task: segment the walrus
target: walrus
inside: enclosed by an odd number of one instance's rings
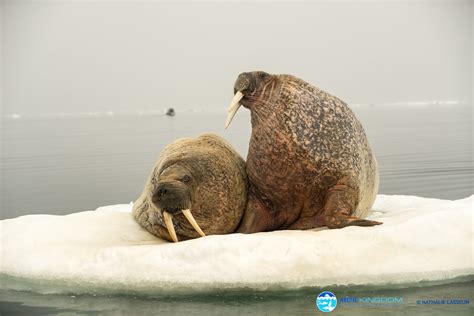
[[[219,136],[212,134],[204,134],[198,137],[178,139],[165,147],[161,153],[145,185],[143,192],[133,205],[133,216],[138,223],[152,234],[163,239],[176,242],[207,235],[231,233],[235,231],[242,217],[246,204],[248,183],[245,168],[245,162],[229,143]]]
[[[369,214],[378,190],[378,166],[362,126],[350,108],[343,101],[316,87],[291,75],[272,75],[262,71],[240,73],[234,85],[234,95],[225,124],[226,129],[241,105],[251,111],[252,130],[246,163],[246,167],[249,183],[248,199],[245,213],[237,232],[248,233],[287,229],[308,229],[325,226],[329,228],[341,228],[352,225],[363,226],[371,226],[381,224],[380,222],[362,219]]]

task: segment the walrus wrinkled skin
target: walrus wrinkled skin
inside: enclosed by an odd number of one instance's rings
[[[235,231],[243,215],[246,203],[248,186],[244,160],[240,156],[223,138],[213,134],[205,134],[198,137],[179,139],[166,146],[160,155],[147,181],[143,192],[134,204],[133,209],[133,215],[136,221],[153,235],[171,241],[186,240],[206,235],[231,233]],[[198,224],[191,225],[193,219]],[[191,212],[192,219],[188,218]]]
[[[340,228],[351,225],[364,226],[374,226],[382,223],[361,219],[368,215],[378,190],[378,167],[363,128],[350,108],[341,100],[291,75],[273,75],[259,71],[240,74],[235,82],[233,98],[226,123],[226,128],[241,105],[250,110],[252,130],[247,159],[247,173],[249,180],[249,194],[245,214],[237,232],[249,233],[285,229],[307,229],[325,226],[332,228]]]

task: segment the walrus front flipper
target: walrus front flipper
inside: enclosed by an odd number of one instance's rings
[[[329,228],[342,228],[348,226],[373,226],[382,224],[382,222],[367,220],[352,216],[351,216],[356,206],[357,194],[355,190],[350,185],[344,184],[337,184],[331,188],[327,192],[323,208],[323,217],[325,225]]]
[[[274,230],[274,218],[263,204],[257,197],[257,195],[253,194],[249,194],[246,208],[242,219],[237,229],[236,233],[243,233],[247,234],[260,232]]]

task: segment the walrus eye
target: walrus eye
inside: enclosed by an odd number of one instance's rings
[[[188,182],[192,179],[191,178],[189,175],[184,175],[181,180],[181,182],[187,183]]]

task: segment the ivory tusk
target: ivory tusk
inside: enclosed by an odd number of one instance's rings
[[[200,236],[204,237],[206,236],[198,224],[195,220],[190,210],[188,209],[184,210],[182,210],[182,212],[185,216],[189,222],[193,227],[199,234]]]
[[[241,91],[237,91],[233,97],[229,106],[227,110],[229,112],[235,105],[235,104],[239,103],[239,102],[243,97],[244,96],[242,92]]]
[[[171,237],[174,242],[178,242],[178,240],[173,224],[172,219],[172,215],[166,212],[163,212],[163,218],[166,225],[168,231]]]
[[[233,118],[240,107],[240,101],[243,97],[244,96],[242,92],[241,91],[237,91],[231,101],[230,105],[228,109],[228,115],[225,122],[225,128],[227,129]]]

